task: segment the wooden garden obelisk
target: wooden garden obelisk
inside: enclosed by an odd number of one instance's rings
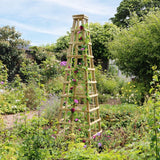
[[[98,95],[96,87],[95,70],[93,60],[91,39],[90,38],[90,32],[88,28],[88,17],[84,15],[73,15],[73,25],[71,31],[71,38],[67,55],[67,63],[65,71],[65,75],[63,88],[59,112],[58,125],[58,133],[60,134],[62,133],[71,138],[77,137],[85,141],[91,141],[92,137],[98,133],[102,132],[100,123],[101,119],[100,117],[99,110]]]

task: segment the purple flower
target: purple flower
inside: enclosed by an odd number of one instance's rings
[[[76,32],[79,34],[82,32],[80,31]]]
[[[103,145],[100,143],[98,143],[98,147],[101,147]]]
[[[94,140],[96,137],[96,135],[94,135],[93,138]]]
[[[84,143],[87,141],[83,140],[81,141]]]
[[[0,83],[3,85],[4,83],[2,80]]]
[[[61,61],[63,62],[60,62],[61,67],[62,66],[66,66],[67,62],[65,61]]]
[[[78,100],[76,99],[74,99],[74,103],[78,104]]]
[[[72,79],[73,82],[76,82],[76,79]]]
[[[88,147],[86,146],[88,145],[84,145],[84,148]]]
[[[80,29],[81,30],[85,29],[84,28],[81,24]]]
[[[81,131],[81,129],[77,129],[80,131]]]
[[[101,133],[99,132],[98,131],[97,136],[101,136]]]
[[[80,119],[76,118],[75,121],[76,122]]]
[[[86,48],[81,48],[81,52],[82,51]]]
[[[71,111],[73,114],[75,112],[75,108],[72,108]]]

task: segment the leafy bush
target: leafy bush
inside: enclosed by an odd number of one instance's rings
[[[109,47],[110,52],[111,52],[115,59],[116,63],[121,71],[131,76],[134,76],[142,82],[147,86],[149,86],[149,84],[152,79],[153,72],[151,68],[151,66],[157,65],[159,68],[160,58],[160,53],[159,46],[160,48],[159,42],[160,32],[159,27],[160,29],[160,11],[156,11],[158,12],[152,12],[145,16],[142,22],[137,23],[128,29],[123,29],[114,39],[110,44]]]
[[[120,90],[120,89],[123,85],[124,84],[124,80],[116,75],[115,76],[115,71],[111,70],[111,72],[107,71],[108,72],[101,71],[102,69],[103,68],[99,65],[100,66],[96,67],[96,71],[95,72],[97,84],[97,89],[99,93],[99,99],[100,103],[108,102],[106,101],[111,97],[117,98],[119,94]]]
[[[6,66],[6,65],[3,64],[1,60],[0,61],[0,88],[4,88],[3,87],[7,81],[8,76],[7,71],[8,70]]]
[[[61,76],[58,77],[49,79],[45,86],[45,89],[48,94],[55,94],[53,93],[59,94],[62,90],[63,86],[63,82],[64,78]]]
[[[62,69],[61,65],[60,67],[60,62],[56,60],[54,56],[52,57],[51,57],[47,59],[46,60],[45,62],[44,60],[40,66],[40,73],[42,76],[42,82],[45,83],[50,79],[58,76],[63,72]]]
[[[44,108],[45,106],[45,108],[42,115],[43,115],[44,118],[48,120],[50,125],[53,123],[53,119],[54,121],[57,117],[58,119],[58,113],[60,105],[60,99],[58,97],[54,96],[52,97],[51,97],[45,105]]]
[[[6,89],[4,93],[0,93],[0,110],[1,114],[8,114],[21,112],[26,110],[26,106],[23,102],[22,99],[23,95],[22,91],[18,90],[12,90],[8,91]]]
[[[27,61],[27,59],[23,62],[22,62],[19,74],[20,76],[23,81],[23,82],[27,83],[31,81],[39,82],[41,77],[40,76],[40,69],[36,62],[32,61],[28,59]]]
[[[135,104],[142,105],[144,101],[144,98],[146,93],[146,89],[144,85],[144,83],[137,83],[136,81],[132,81],[127,83],[121,88],[121,94],[120,98],[122,102],[122,103],[126,103]]]
[[[44,94],[43,90],[38,87],[38,86],[33,84],[29,84],[24,90],[24,94],[23,101],[29,109],[35,109],[40,106],[41,102],[43,98],[43,94]]]

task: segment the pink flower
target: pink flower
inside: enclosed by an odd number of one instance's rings
[[[76,82],[76,79],[72,79],[73,82]]]
[[[66,66],[67,62],[65,61],[61,61],[63,62],[60,62],[61,67],[62,66]]]
[[[80,131],[81,131],[81,129],[77,129]]]
[[[67,67],[70,68],[70,66]]]
[[[76,32],[79,34],[82,32],[80,31]]]
[[[96,135],[94,135],[93,138],[94,140],[96,137]]]
[[[86,48],[81,48],[81,52],[82,51]]]
[[[78,104],[78,100],[76,99],[74,99],[74,103]]]
[[[84,28],[81,24],[80,29],[81,30],[85,29]]]
[[[75,112],[75,108],[72,108],[71,111],[73,114]]]
[[[80,37],[79,40],[82,40],[84,38]]]
[[[76,118],[75,121],[76,122],[80,119]]]
[[[67,121],[70,123],[71,123],[71,120]]]
[[[83,64],[79,62],[79,65]]]
[[[4,83],[2,80],[0,83],[3,85]]]

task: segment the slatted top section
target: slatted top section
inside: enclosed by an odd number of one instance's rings
[[[87,19],[88,21],[88,17],[83,14],[78,14],[80,15],[74,15],[72,16],[74,20],[75,19]]]

